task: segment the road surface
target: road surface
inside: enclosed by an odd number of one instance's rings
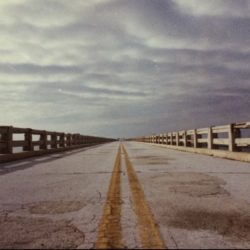
[[[135,142],[115,142],[107,144],[42,157],[32,158],[12,163],[0,164],[0,248],[177,248],[250,248],[250,164],[207,156],[171,150],[152,145]]]

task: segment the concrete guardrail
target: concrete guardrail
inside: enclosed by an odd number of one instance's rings
[[[203,128],[188,130],[167,133],[163,133],[155,135],[151,135],[140,137],[127,139],[129,140],[142,142],[160,145],[169,148],[183,151],[190,152],[205,154],[225,158],[250,162],[250,122],[245,122],[243,123],[237,123],[221,126],[212,126],[207,128]]]
[[[25,158],[40,155],[52,153],[59,152],[67,150],[79,148],[93,145],[115,141],[114,139],[76,134],[65,133],[55,132],[51,132],[43,130],[38,130],[27,128],[18,128],[10,126],[0,126],[0,162],[6,162]],[[20,152],[14,152],[18,148]],[[20,139],[15,139],[16,135]]]

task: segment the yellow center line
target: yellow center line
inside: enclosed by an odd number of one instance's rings
[[[165,249],[166,247],[163,240],[157,225],[152,214],[148,205],[142,188],[140,184],[137,176],[124,145],[122,145],[122,149],[125,155],[125,159],[129,181],[135,209],[135,212],[137,216],[139,225],[139,233],[141,241],[143,248],[150,249]]]
[[[121,183],[120,179],[121,163],[121,146],[119,146],[111,179],[108,193],[106,202],[104,207],[103,214],[99,228],[97,239],[95,246],[96,249],[111,249],[109,248],[115,249],[124,247],[122,243],[121,222],[121,206],[122,202],[121,197]]]

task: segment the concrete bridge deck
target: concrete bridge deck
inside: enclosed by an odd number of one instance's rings
[[[250,248],[250,164],[202,155],[177,151],[137,142],[124,142],[121,148],[119,141],[107,144],[40,157],[32,158],[10,163],[0,164],[0,248],[111,248],[146,248]]]

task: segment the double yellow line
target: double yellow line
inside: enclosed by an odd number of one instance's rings
[[[122,242],[121,225],[120,221],[121,219],[121,206],[122,202],[121,197],[121,184],[120,180],[121,164],[121,146],[119,146],[111,179],[107,196],[107,199],[104,208],[102,217],[101,222],[99,226],[99,230],[97,240],[95,247],[98,249],[123,248]]]
[[[124,145],[120,145],[118,151],[111,179],[108,193],[106,203],[104,207],[103,215],[99,226],[99,230],[97,240],[95,247],[100,249],[117,248],[123,248],[125,247],[122,242],[121,215],[121,207],[122,203],[121,196],[121,183],[120,179],[121,167],[121,152],[124,152],[126,167],[131,191],[133,200],[134,209],[138,220],[139,228],[139,232],[141,243],[143,248],[152,249],[162,249],[166,248],[163,240],[157,225],[155,221],[148,205],[142,188],[140,184],[137,176]]]

